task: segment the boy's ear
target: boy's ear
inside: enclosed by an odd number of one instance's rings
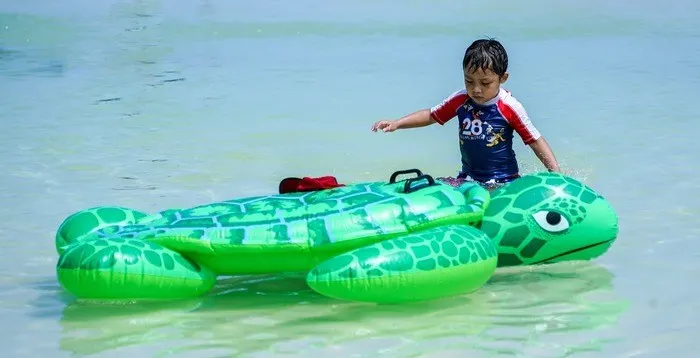
[[[509,73],[507,72],[506,71],[502,77],[501,75],[500,82],[501,84],[505,83],[507,80],[509,76]]]

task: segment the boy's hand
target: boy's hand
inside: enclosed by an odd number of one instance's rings
[[[374,124],[371,129],[374,133],[378,130],[382,130],[384,132],[392,132],[398,129],[396,121],[385,120],[381,120],[374,123]]]

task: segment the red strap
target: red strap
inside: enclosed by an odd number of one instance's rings
[[[322,176],[320,177],[305,177],[301,178],[291,177],[283,179],[280,183],[279,188],[280,194],[286,193],[315,191],[345,186],[344,184],[339,184],[334,176]]]

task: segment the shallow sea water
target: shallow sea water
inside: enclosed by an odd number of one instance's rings
[[[4,0],[0,5],[0,211],[6,222],[0,226],[0,343],[4,357],[52,356],[303,357],[313,356],[386,357],[620,357],[693,356],[700,331],[697,276],[700,253],[697,224],[700,165],[697,142],[700,110],[694,101],[700,90],[700,3],[688,0],[627,2],[597,0],[580,3],[545,0],[468,3],[453,1],[260,1],[250,4],[221,1],[126,1],[64,2]],[[461,59],[465,46],[479,36],[498,37],[509,51],[511,76],[506,85],[524,105],[555,151],[566,172],[594,187],[610,200],[620,215],[620,236],[610,251],[598,260],[499,271],[483,289],[469,295],[414,305],[378,306],[334,301],[312,293],[297,276],[223,277],[210,296],[171,303],[110,306],[80,303],[62,291],[55,278],[54,232],[65,216],[89,206],[115,204],[151,211],[274,192],[281,177],[334,175],[342,182],[385,179],[395,170],[417,167],[435,176],[454,175],[459,168],[455,124],[384,134],[369,132],[372,122],[434,105],[461,85]],[[516,139],[516,148],[524,173],[542,169],[536,158]]]

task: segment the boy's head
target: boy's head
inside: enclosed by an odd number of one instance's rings
[[[463,61],[463,65],[465,84],[467,92],[472,99],[478,103],[483,103],[489,101],[497,95],[500,89],[500,84],[504,83],[508,77],[507,66],[508,68],[508,58],[506,50],[497,40],[491,39],[480,39],[475,41],[466,49]]]

